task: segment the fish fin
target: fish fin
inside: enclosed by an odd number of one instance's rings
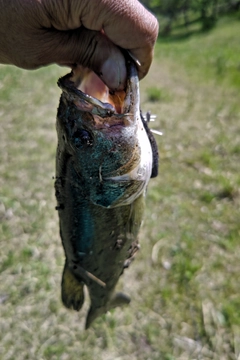
[[[131,299],[129,296],[121,292],[117,292],[119,293],[115,293],[113,297],[111,299],[109,306],[109,308],[114,308],[119,306],[128,305],[130,303]]]
[[[62,303],[68,308],[72,308],[78,312],[81,308],[83,304],[84,300],[84,294],[83,289],[84,283],[78,280],[72,273],[69,268],[67,264],[65,262],[65,266],[63,271],[61,289]]]
[[[88,312],[88,313],[86,321],[85,328],[87,330],[95,319],[99,316],[100,316],[106,313],[107,311],[108,310],[104,307],[94,308],[96,307],[91,306]]]
[[[92,323],[97,317],[102,315],[106,313],[109,310],[116,307],[120,306],[127,305],[130,303],[131,299],[129,296],[121,292],[117,292],[119,293],[114,294],[109,303],[107,306],[102,306],[97,308],[93,306],[91,306],[88,312],[85,328],[88,329]]]

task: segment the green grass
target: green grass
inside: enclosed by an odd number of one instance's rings
[[[1,114],[0,143],[0,358],[4,360],[34,359],[39,360],[90,360],[94,359],[121,360],[191,360],[195,359],[236,360],[240,354],[240,289],[239,285],[240,259],[239,185],[240,141],[239,63],[240,59],[239,22],[223,20],[212,32],[192,36],[180,41],[159,40],[153,65],[149,74],[141,84],[142,110],[157,114],[157,121],[151,126],[162,131],[164,136],[158,138],[160,157],[159,177],[151,181],[148,193],[145,219],[140,236],[141,250],[135,260],[120,281],[119,287],[132,296],[131,306],[112,311],[97,320],[92,328],[87,331],[83,329],[88,303],[79,314],[63,308],[60,299],[61,274],[64,260],[59,234],[53,184],[56,142],[55,119],[60,91],[56,85],[57,78],[66,73],[66,69],[53,66],[38,71],[28,72],[5,66],[0,67],[0,110]],[[149,98],[149,88],[161,91],[159,101],[152,102]]]
[[[151,87],[146,90],[148,98],[149,101],[152,102],[159,101],[162,97],[162,93],[160,89],[156,87]]]
[[[175,58],[175,66],[179,67],[183,66],[188,75],[197,80],[199,77],[199,73],[201,73],[201,77],[206,81],[210,79],[214,81],[216,86],[229,85],[239,88],[240,86],[240,46],[238,34],[239,30],[239,21],[227,18],[223,18],[218,21],[215,29],[209,32],[196,34],[189,32],[189,35],[182,35],[178,42],[174,40],[177,35],[173,32],[173,37],[160,38],[159,44],[162,44],[157,49],[157,53],[158,57],[171,60]],[[201,70],[197,70],[201,66]]]

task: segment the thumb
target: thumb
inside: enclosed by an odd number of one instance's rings
[[[106,37],[104,33],[97,31],[89,30],[81,26],[79,29],[66,31],[53,31],[48,35],[49,39],[45,43],[46,47],[45,51],[41,52],[41,63],[57,63],[61,65],[67,65],[74,66],[74,64],[80,64],[93,70],[111,90],[121,90],[125,87],[126,79],[126,68],[125,59],[120,49],[116,46]]]

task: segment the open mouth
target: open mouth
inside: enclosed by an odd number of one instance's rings
[[[120,91],[111,91],[104,83],[94,72],[87,68],[85,68],[78,66],[73,69],[71,78],[70,79],[73,83],[76,88],[85,94],[91,97],[93,101],[97,100],[104,104],[110,104],[113,108],[115,113],[119,114],[123,114],[124,110],[124,101],[126,96],[126,92],[124,90]]]
[[[88,112],[102,118],[101,119],[114,117],[119,119],[135,113],[139,107],[139,97],[138,80],[136,68],[129,62],[127,67],[128,71],[128,77],[125,89],[120,91],[114,91],[110,90],[98,76],[94,72],[87,68],[80,66],[74,68],[71,73],[59,79],[58,83],[59,87],[63,90],[65,98],[74,103],[78,109],[84,112]]]

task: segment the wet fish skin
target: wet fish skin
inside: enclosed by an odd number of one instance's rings
[[[109,112],[107,107],[103,105],[101,109],[92,107],[88,108],[88,99],[78,92],[67,78],[60,84],[63,90],[58,111],[57,122],[58,144],[56,160],[56,176],[55,187],[60,225],[60,233],[66,257],[66,261],[62,281],[62,301],[66,307],[80,310],[84,301],[84,284],[88,287],[91,303],[86,322],[87,329],[95,318],[116,306],[129,303],[131,298],[121,293],[114,294],[114,290],[120,276],[129,265],[139,247],[137,238],[142,221],[143,216],[146,188],[151,175],[157,171],[152,169],[153,155],[150,143],[139,110],[138,78],[134,66],[129,66],[129,80],[127,86],[125,112],[123,116]]]

